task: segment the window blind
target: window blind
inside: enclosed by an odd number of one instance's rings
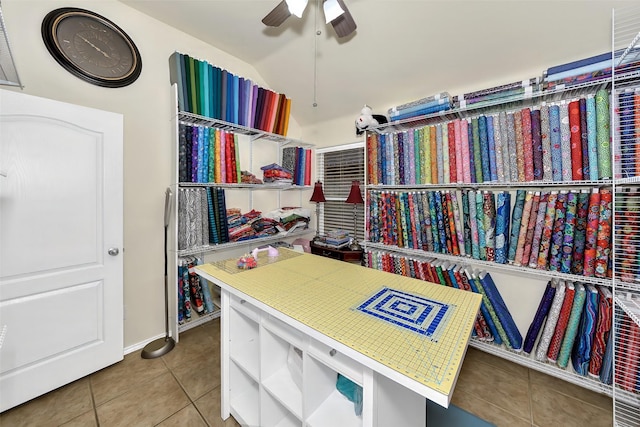
[[[326,202],[321,205],[320,235],[332,230],[342,229],[353,233],[354,227],[353,211],[354,205],[345,203],[353,180],[359,180],[363,197],[365,197],[364,188],[364,143],[359,143],[345,145],[316,150],[318,165],[317,177],[322,181]],[[360,240],[364,239],[364,205],[356,205],[356,238]]]

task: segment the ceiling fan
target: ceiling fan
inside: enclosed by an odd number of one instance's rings
[[[327,24],[331,23],[338,37],[341,38],[349,35],[355,31],[357,27],[353,18],[343,1],[344,0],[322,0],[324,13]],[[299,18],[301,18],[309,0],[283,0],[261,20],[266,26],[277,27],[293,14]]]

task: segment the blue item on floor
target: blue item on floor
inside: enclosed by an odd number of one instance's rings
[[[496,426],[470,413],[451,404],[446,408],[427,400],[427,420],[426,427],[494,427]]]

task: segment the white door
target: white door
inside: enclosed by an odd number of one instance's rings
[[[0,340],[0,412],[10,408],[121,360],[123,356],[123,185],[122,158],[123,120],[121,115],[0,89],[0,333],[4,330],[4,341]]]

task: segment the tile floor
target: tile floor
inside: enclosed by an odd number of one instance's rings
[[[141,359],[139,351],[125,356],[123,361],[24,404],[0,414],[0,427],[38,426],[135,426],[207,426],[218,427],[239,426],[232,417],[223,422],[220,417],[220,386],[219,319],[182,333],[177,347],[163,357],[149,360]],[[457,406],[501,427],[539,426],[587,427],[612,426],[612,402],[610,398],[590,391],[475,349],[469,348],[452,401]]]

